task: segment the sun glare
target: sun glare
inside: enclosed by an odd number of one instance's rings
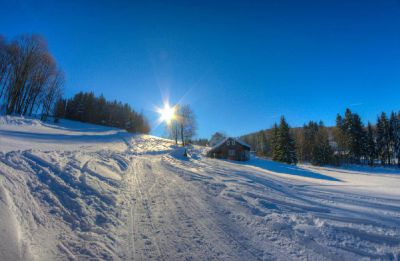
[[[174,119],[175,115],[175,108],[170,106],[169,104],[165,104],[163,108],[158,109],[158,113],[160,114],[160,120],[166,122],[168,124]]]

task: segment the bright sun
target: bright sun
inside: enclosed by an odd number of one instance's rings
[[[169,124],[174,118],[175,116],[175,108],[170,106],[169,104],[165,104],[163,108],[158,109],[158,113],[160,114],[160,120],[165,122]]]

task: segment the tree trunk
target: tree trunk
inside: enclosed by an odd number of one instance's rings
[[[175,144],[178,145],[178,128],[177,124],[174,124],[175,132],[174,137],[175,135]]]
[[[181,136],[182,146],[185,146],[184,139],[183,128],[184,130],[183,125],[181,125]]]

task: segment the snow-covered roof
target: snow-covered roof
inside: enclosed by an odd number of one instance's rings
[[[229,139],[231,139],[240,144],[251,149],[251,146],[244,142],[236,138],[230,137],[226,137],[223,139],[211,148],[210,151],[211,151],[217,148],[223,144]]]

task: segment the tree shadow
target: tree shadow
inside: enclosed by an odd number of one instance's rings
[[[121,141],[121,137],[120,133],[105,134],[95,135],[86,134],[80,135],[57,134],[51,133],[37,133],[17,131],[0,130],[0,135],[5,136],[12,137],[18,139],[27,139],[38,140],[38,141],[42,140],[46,140],[50,141],[51,140],[56,141],[60,143],[83,142],[87,143],[88,142],[110,142]]]
[[[64,131],[83,132],[103,132],[119,130],[116,128],[112,127],[93,124],[84,122],[67,120],[65,119],[60,119],[60,123],[54,123],[42,122],[42,125],[47,127],[50,128]]]
[[[292,165],[276,162],[270,160],[257,158],[258,157],[252,157],[249,161],[238,164],[256,167],[269,171],[278,173],[291,175],[323,180],[334,181],[342,181],[342,180],[326,175],[320,173],[307,170],[301,168],[294,165]]]
[[[400,175],[400,168],[397,166],[375,166],[373,167],[365,165],[357,165],[353,164],[355,165],[345,165],[337,167],[334,167],[334,169],[326,168],[322,168],[326,171],[333,172],[337,172],[345,174],[385,174]]]

